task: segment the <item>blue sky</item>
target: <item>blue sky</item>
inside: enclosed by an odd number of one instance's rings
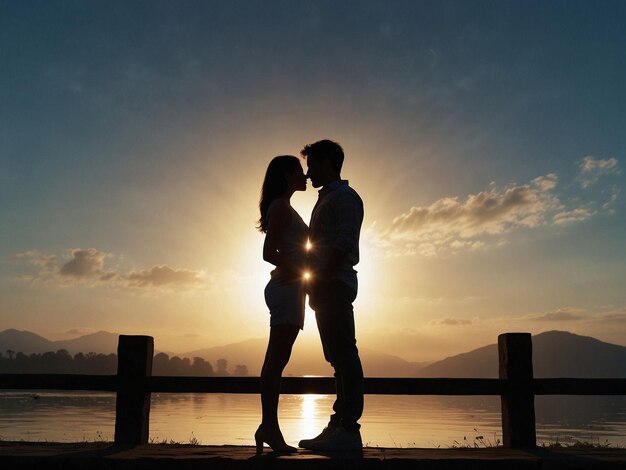
[[[259,186],[268,161],[276,154],[297,154],[304,144],[328,137],[343,143],[347,155],[344,174],[365,198],[366,216],[363,238],[362,293],[357,301],[364,341],[379,349],[390,344],[428,344],[441,353],[485,343],[507,328],[564,329],[623,344],[626,323],[623,170],[626,147],[626,62],[623,2],[183,2],[72,2],[0,1],[0,243],[0,326],[28,329],[59,338],[72,329],[151,333],[176,351],[195,340],[194,347],[266,334],[267,316],[261,291],[271,268],[260,260],[261,237],[253,231]],[[292,201],[306,220],[316,197],[312,190]],[[410,357],[425,358],[418,349]]]

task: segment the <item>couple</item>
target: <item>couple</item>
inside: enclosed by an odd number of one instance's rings
[[[296,452],[296,448],[286,445],[279,427],[277,412],[282,372],[288,362],[296,338],[304,323],[305,295],[309,293],[309,303],[315,314],[325,358],[333,366],[336,384],[336,397],[329,423],[317,437],[300,441],[299,446],[306,449],[321,451],[346,450],[361,450],[362,444],[358,422],[363,410],[363,372],[356,344],[353,305],[357,292],[357,276],[353,266],[359,262],[359,237],[363,216],[363,203],[359,196],[340,175],[344,157],[343,149],[337,142],[323,140],[304,147],[300,154],[306,161],[308,171],[305,176],[299,159],[294,156],[277,156],[269,164],[261,190],[259,230],[265,234],[263,258],[276,266],[265,289],[265,299],[270,312],[270,337],[261,376],[262,422],[255,434],[256,452],[261,453],[265,442],[276,452]],[[294,191],[305,191],[307,178],[311,180],[313,187],[320,188],[318,200],[311,214],[310,227],[306,226],[299,214],[289,204]]]

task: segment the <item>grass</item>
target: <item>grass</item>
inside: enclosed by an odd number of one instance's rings
[[[494,432],[493,436],[493,440],[488,437],[485,437],[478,429],[474,428],[476,435],[472,440],[468,439],[467,436],[463,436],[463,441],[462,443],[456,440],[453,441],[451,448],[492,448],[501,446],[501,441]]]
[[[176,441],[170,438],[160,438],[157,436],[149,438],[149,443],[152,444],[178,445],[184,445],[199,446],[203,444],[197,439],[192,431],[190,436],[188,442],[182,442]]]
[[[585,449],[606,449],[610,448],[619,449],[624,448],[621,446],[617,446],[611,443],[607,440],[600,442],[598,437],[597,441],[589,440],[581,440],[583,441],[577,439],[572,442],[566,443],[561,443],[558,436],[554,442],[543,442],[537,445],[540,447],[548,449],[574,448]]]
[[[560,449],[564,448],[587,449],[624,449],[625,447],[620,445],[616,445],[606,440],[602,443],[599,438],[587,440],[572,439],[571,437],[563,436],[568,442],[562,442],[558,436],[555,441],[538,442],[537,446],[546,449]],[[473,437],[464,436],[462,441],[455,440],[448,448],[457,449],[495,448],[503,446],[501,440],[495,432],[492,437],[487,437],[477,429],[474,428],[476,435]],[[403,445],[396,442],[390,433],[389,436],[395,448],[402,449]],[[379,446],[367,441],[363,447],[370,448],[379,448]],[[416,448],[416,442],[411,443],[407,443],[406,448]],[[432,447],[439,450],[442,446],[439,443]]]
[[[587,440],[582,440],[576,439],[574,440],[570,437],[565,436],[568,442],[561,442],[560,438],[557,436],[555,441],[538,442],[537,446],[542,448],[549,449],[575,448],[580,449],[621,449],[625,447],[617,446],[606,440],[602,443],[599,438]],[[478,431],[475,427],[474,430],[477,434],[473,439],[464,436],[462,442],[455,440],[450,448],[490,448],[499,447],[502,445],[501,441],[494,432],[493,439],[487,438]]]

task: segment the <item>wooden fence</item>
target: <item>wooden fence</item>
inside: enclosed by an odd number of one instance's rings
[[[533,379],[531,335],[527,333],[507,333],[498,336],[499,360],[499,379],[453,378],[365,378],[365,393],[389,395],[501,395],[503,446],[510,448],[527,448],[536,446],[534,395],[626,395],[626,379],[585,379],[563,378]],[[156,377],[151,376],[154,346],[152,337],[120,335],[118,347],[118,372],[115,376],[52,374],[0,374],[0,389],[117,391],[116,407],[115,444],[140,445],[148,442],[149,432],[150,397],[152,392],[179,393],[237,393],[260,394],[260,381],[258,377]],[[335,394],[334,378],[324,378],[284,377],[281,392],[291,394]]]

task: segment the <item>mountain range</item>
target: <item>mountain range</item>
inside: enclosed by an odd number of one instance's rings
[[[603,342],[597,339],[562,331],[549,331],[532,336],[533,348],[533,364],[535,377],[588,377],[592,378],[611,377],[619,378],[626,377],[626,347]],[[360,349],[365,375],[375,377],[467,377],[486,378],[498,376],[498,353],[497,344],[491,344],[468,352],[449,357],[433,363],[419,363],[406,361],[399,357],[364,348]],[[4,353],[8,350],[29,354],[66,349],[71,355],[80,352],[113,353],[117,350],[118,334],[102,331],[65,341],[51,341],[32,332],[10,329],[0,332],[0,352]],[[181,357],[201,357],[213,364],[219,359],[227,359],[230,370],[239,364],[246,364],[250,375],[259,375],[268,339],[253,338],[241,342],[175,354]],[[290,362],[285,371],[285,375],[332,375],[332,370],[324,360],[319,342],[311,340],[296,342]]]
[[[0,353],[5,354],[7,350],[29,354],[65,349],[71,354],[92,352],[107,354],[117,352],[118,334],[102,331],[69,340],[51,341],[32,332],[8,329],[0,332]],[[218,359],[227,359],[229,370],[233,371],[236,365],[246,365],[250,375],[259,375],[267,346],[267,338],[254,338],[240,342],[181,353],[163,351],[170,356],[189,357],[201,357],[215,366]],[[298,341],[294,347],[292,357],[284,375],[332,375],[332,370],[323,357],[319,342],[311,341]],[[369,376],[406,377],[413,376],[415,372],[427,363],[410,362],[395,356],[367,349],[361,349],[365,372]]]
[[[532,336],[533,360],[533,374],[538,378],[564,377],[597,378],[619,378],[626,377],[626,347],[603,342],[594,338],[561,331],[550,331]],[[498,344],[491,344],[463,354],[452,356],[427,366],[418,371],[418,375],[424,377],[457,377],[494,378],[498,377]]]

